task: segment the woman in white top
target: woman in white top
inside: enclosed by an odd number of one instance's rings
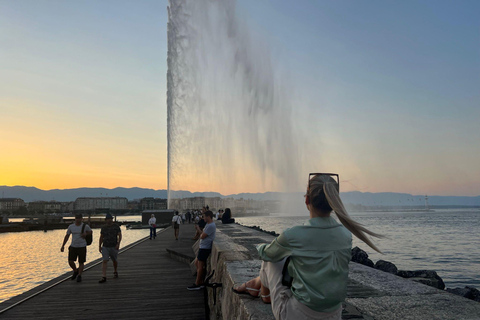
[[[182,222],[182,217],[180,216],[178,211],[176,211],[176,212],[172,219],[173,229],[174,227],[174,233],[176,240],[178,240],[179,232],[179,227]]]

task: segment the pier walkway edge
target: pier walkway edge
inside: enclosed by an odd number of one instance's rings
[[[192,246],[195,242],[192,238],[194,231],[193,224],[182,225],[179,240],[175,240],[171,227],[159,231],[155,240],[150,240],[146,237],[120,250],[118,261],[119,278],[114,280],[112,261],[109,262],[107,272],[107,282],[100,284],[102,263],[100,259],[87,264],[81,284],[70,280],[71,271],[0,304],[0,318],[5,319],[193,319],[205,319],[205,304],[202,292],[186,290],[194,281],[189,265],[170,258],[166,248],[192,256]],[[88,251],[98,250],[98,238],[94,238],[92,245],[88,247]],[[150,232],[146,228],[145,235]]]

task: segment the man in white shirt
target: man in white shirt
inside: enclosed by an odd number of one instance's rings
[[[75,214],[75,222],[68,227],[61,249],[61,252],[64,252],[64,247],[68,240],[71,234],[72,236],[72,241],[69,247],[68,262],[73,271],[73,276],[72,274],[71,280],[77,280],[77,282],[82,282],[82,277],[81,276],[84,268],[84,264],[86,260],[86,249],[87,243],[85,238],[88,234],[92,234],[91,228],[86,223],[83,229],[83,218],[82,214]],[[78,258],[79,266],[77,267],[75,262]]]

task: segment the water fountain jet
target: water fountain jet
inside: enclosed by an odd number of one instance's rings
[[[260,39],[238,15],[235,0],[198,0],[194,1],[178,0],[169,0],[168,15],[167,101],[168,115],[168,180],[169,200],[172,196],[172,190],[216,191],[224,194],[241,192],[278,191],[298,191],[300,170],[298,166],[300,153],[297,143],[298,137],[292,124],[292,111],[287,88],[282,83],[282,78],[275,67],[266,41]]]

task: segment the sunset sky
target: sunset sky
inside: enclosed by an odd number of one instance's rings
[[[288,76],[295,123],[310,140],[297,142],[312,150],[303,156],[319,166],[305,169],[305,182],[309,171],[331,171],[341,173],[342,191],[399,192],[415,194],[478,196],[480,190],[480,1],[298,1],[238,0],[238,15],[269,48],[276,63]],[[162,189],[167,188],[167,117],[166,94],[167,50],[167,1],[151,0],[126,1],[0,0],[0,185],[26,185],[48,190],[82,187],[138,187]],[[192,191],[216,191],[224,194],[273,191],[248,180],[238,185],[218,184],[208,181],[186,183]]]

